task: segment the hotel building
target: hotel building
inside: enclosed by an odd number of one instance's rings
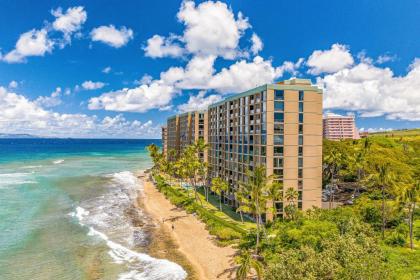
[[[200,139],[203,139],[207,144],[208,132],[208,116],[206,111],[195,111],[185,113],[168,118],[167,123],[167,140],[168,138],[167,146],[167,150],[174,150],[178,154],[189,145],[195,142]],[[207,150],[204,155],[200,155],[203,159],[207,159]]]
[[[275,175],[276,180],[283,182],[283,191],[294,187],[298,192],[298,208],[305,210],[314,206],[321,207],[322,177],[322,90],[312,85],[310,80],[300,79],[293,79],[273,84],[267,84],[230,97],[222,101],[209,106],[208,111],[208,122],[204,121],[204,129],[201,135],[208,141],[209,147],[207,157],[212,178],[220,177],[226,180],[230,186],[225,202],[233,206],[238,206],[234,194],[241,181],[247,181],[246,172],[249,168],[251,172],[258,164],[266,167],[266,176]],[[171,133],[180,142],[186,131],[191,131],[189,135],[194,135],[191,130],[186,129],[187,125],[180,125],[183,115],[168,118],[168,139],[172,139]],[[282,215],[285,205],[282,200],[275,203],[278,215]],[[176,121],[183,132],[178,132],[170,129]],[[175,148],[169,144],[177,142],[168,140],[168,149]],[[196,111],[188,114],[196,116]]]
[[[355,119],[353,115],[345,116],[340,115],[336,114],[328,113],[323,117],[323,134],[324,138],[331,140],[352,139],[360,139],[358,131],[355,124]]]
[[[264,85],[233,96],[223,101],[209,106],[209,162],[213,177],[221,177],[228,181],[231,187],[228,197],[229,203],[235,206],[234,191],[238,186],[238,182],[246,180],[246,170],[263,164],[266,168],[267,176],[274,175],[278,180],[283,182],[283,189],[293,188],[298,191],[298,208],[305,210],[314,206],[321,207],[322,177],[322,92],[319,88],[312,86],[310,80],[295,79],[273,84]],[[284,206],[283,201],[276,202],[277,214],[282,214]]]

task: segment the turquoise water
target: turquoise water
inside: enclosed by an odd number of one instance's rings
[[[160,144],[158,140],[85,140],[63,139],[0,139],[0,279],[185,279],[186,272],[179,266],[166,260],[155,259],[146,254],[148,236],[144,226],[151,222],[141,210],[133,206],[138,195],[138,189],[141,183],[134,173],[152,166],[145,147],[152,142]]]

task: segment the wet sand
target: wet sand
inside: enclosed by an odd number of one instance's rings
[[[188,279],[234,279],[234,274],[232,270],[234,263],[233,259],[235,254],[235,249],[228,247],[221,247],[217,245],[214,239],[205,228],[205,224],[200,221],[194,215],[189,214],[173,205],[157,190],[152,182],[148,180],[147,176],[138,174],[143,184],[143,188],[142,195],[139,196],[139,204],[151,217],[155,226],[152,230],[150,248],[150,254],[155,257],[165,258],[180,264],[187,271],[189,275]]]

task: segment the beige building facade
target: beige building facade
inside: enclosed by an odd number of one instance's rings
[[[310,80],[300,79],[293,79],[273,84],[267,84],[230,97],[220,102],[210,105],[207,112],[191,112],[169,118],[167,122],[167,128],[168,150],[173,149],[179,152],[188,145],[201,138],[209,144],[208,154],[202,155],[208,162],[212,178],[220,177],[226,180],[230,186],[225,202],[233,206],[238,206],[234,194],[241,181],[246,181],[246,171],[261,165],[266,167],[267,176],[275,175],[275,179],[282,182],[284,191],[291,187],[298,192],[298,208],[303,210],[321,206],[322,180],[322,90],[312,85]],[[277,215],[282,215],[286,205],[284,201],[276,201]]]
[[[167,136],[168,142],[167,147],[167,151],[174,150],[178,154],[189,145],[194,143],[200,139],[203,139],[207,144],[208,132],[208,118],[207,111],[195,111],[181,114],[170,117],[167,121]],[[207,160],[207,150],[204,155],[200,155],[203,159]]]
[[[209,143],[210,147],[208,160],[213,177],[221,177],[227,180],[231,187],[227,202],[236,207],[234,193],[240,181],[246,181],[246,169],[252,170],[259,165],[265,165],[267,172],[267,177],[274,174],[276,179],[283,182],[284,189],[293,188],[298,191],[298,207],[303,210],[309,209],[313,206],[321,207],[322,177],[322,91],[311,84],[310,80],[295,79],[273,84],[267,84],[233,96],[223,101],[209,106]],[[276,202],[277,215],[281,215],[285,206],[283,200]]]

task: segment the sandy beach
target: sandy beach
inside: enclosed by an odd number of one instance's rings
[[[159,238],[164,239],[170,238],[172,240],[161,240],[159,241],[167,243],[156,247],[164,247],[167,252],[168,248],[167,242],[174,244],[169,249],[176,250],[178,254],[187,259],[188,263],[191,267],[186,269],[190,275],[189,279],[234,279],[234,274],[231,269],[234,265],[233,257],[234,259],[235,250],[230,247],[218,247],[214,239],[205,228],[205,224],[203,223],[193,215],[189,214],[173,205],[157,190],[152,182],[148,180],[146,176],[139,174],[139,178],[143,184],[143,193],[139,198],[139,203],[151,217],[158,228],[161,229]],[[185,264],[179,263],[184,266]]]

